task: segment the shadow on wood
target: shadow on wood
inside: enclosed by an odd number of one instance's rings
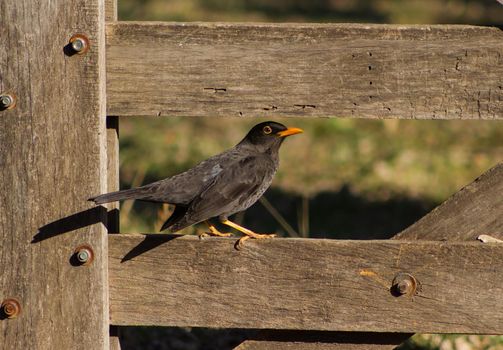
[[[175,239],[180,237],[184,235],[158,234],[145,235],[144,240],[137,245],[132,249],[122,258],[121,263],[123,263],[136,257],[146,252],[174,239]]]
[[[32,240],[32,243],[37,243],[49,238],[95,224],[100,222],[106,225],[107,213],[106,207],[101,206],[91,208],[54,221],[39,228],[39,230]]]

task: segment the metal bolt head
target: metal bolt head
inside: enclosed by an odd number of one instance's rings
[[[11,319],[16,317],[20,314],[21,310],[21,306],[19,302],[15,299],[12,298],[4,300],[1,304],[1,310],[5,318]]]
[[[412,288],[413,288],[413,284],[410,280],[406,279],[398,282],[398,283],[396,286],[397,291],[402,295],[407,294],[409,294]]]
[[[12,104],[13,100],[11,96],[9,95],[1,95],[0,98],[0,103],[2,107],[6,108],[10,105]]]
[[[10,109],[14,107],[15,107],[16,100],[14,95],[11,93],[5,93],[0,95],[0,109],[4,110],[5,109]]]
[[[94,255],[93,251],[91,247],[87,245],[81,245],[75,249],[74,254],[76,261],[79,265],[88,265],[93,261]]]
[[[89,258],[90,258],[90,254],[88,250],[84,249],[81,249],[77,254],[77,258],[79,262],[84,263],[88,262]]]
[[[79,54],[83,54],[87,52],[89,48],[89,41],[87,37],[85,35],[81,34],[75,34],[70,38],[69,42],[71,49],[74,53]]]
[[[80,38],[78,38],[72,42],[71,45],[75,52],[81,52],[85,47],[85,42]]]
[[[420,286],[418,282],[415,277],[410,274],[401,272],[397,274],[393,280],[391,289],[391,293],[395,296],[399,296],[403,295],[414,296],[418,290]]]

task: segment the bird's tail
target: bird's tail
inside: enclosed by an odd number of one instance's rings
[[[121,200],[132,199],[139,199],[143,197],[145,193],[143,188],[134,188],[130,189],[112,192],[104,194],[94,197],[88,199],[89,201],[93,201],[97,204],[102,204]]]

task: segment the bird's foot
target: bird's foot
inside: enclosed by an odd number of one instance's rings
[[[497,238],[487,235],[479,235],[477,238],[477,240],[482,241],[480,242],[486,243],[499,242],[497,243],[503,242],[503,240],[501,240]]]
[[[242,249],[244,242],[249,239],[265,239],[272,238],[276,237],[276,234],[259,234],[251,232],[245,233],[245,236],[241,237],[236,243],[234,248],[238,250]]]
[[[223,237],[231,237],[233,234],[230,232],[225,233],[218,231],[218,230],[215,226],[211,225],[208,225],[209,231],[210,232],[203,232],[198,235],[200,239],[210,236]]]

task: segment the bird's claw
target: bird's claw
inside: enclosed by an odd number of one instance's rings
[[[256,234],[252,236],[250,235],[246,235],[242,237],[236,242],[234,246],[236,250],[241,250],[243,247],[245,241],[249,239],[265,239],[272,238],[276,237],[276,234]]]
[[[245,236],[241,237],[238,241],[237,240],[234,246],[236,250],[241,250],[243,246],[244,241],[248,240],[251,237],[249,236]]]
[[[203,233],[198,234],[199,239],[202,240],[204,238],[209,236],[209,234],[205,232],[201,232]]]

